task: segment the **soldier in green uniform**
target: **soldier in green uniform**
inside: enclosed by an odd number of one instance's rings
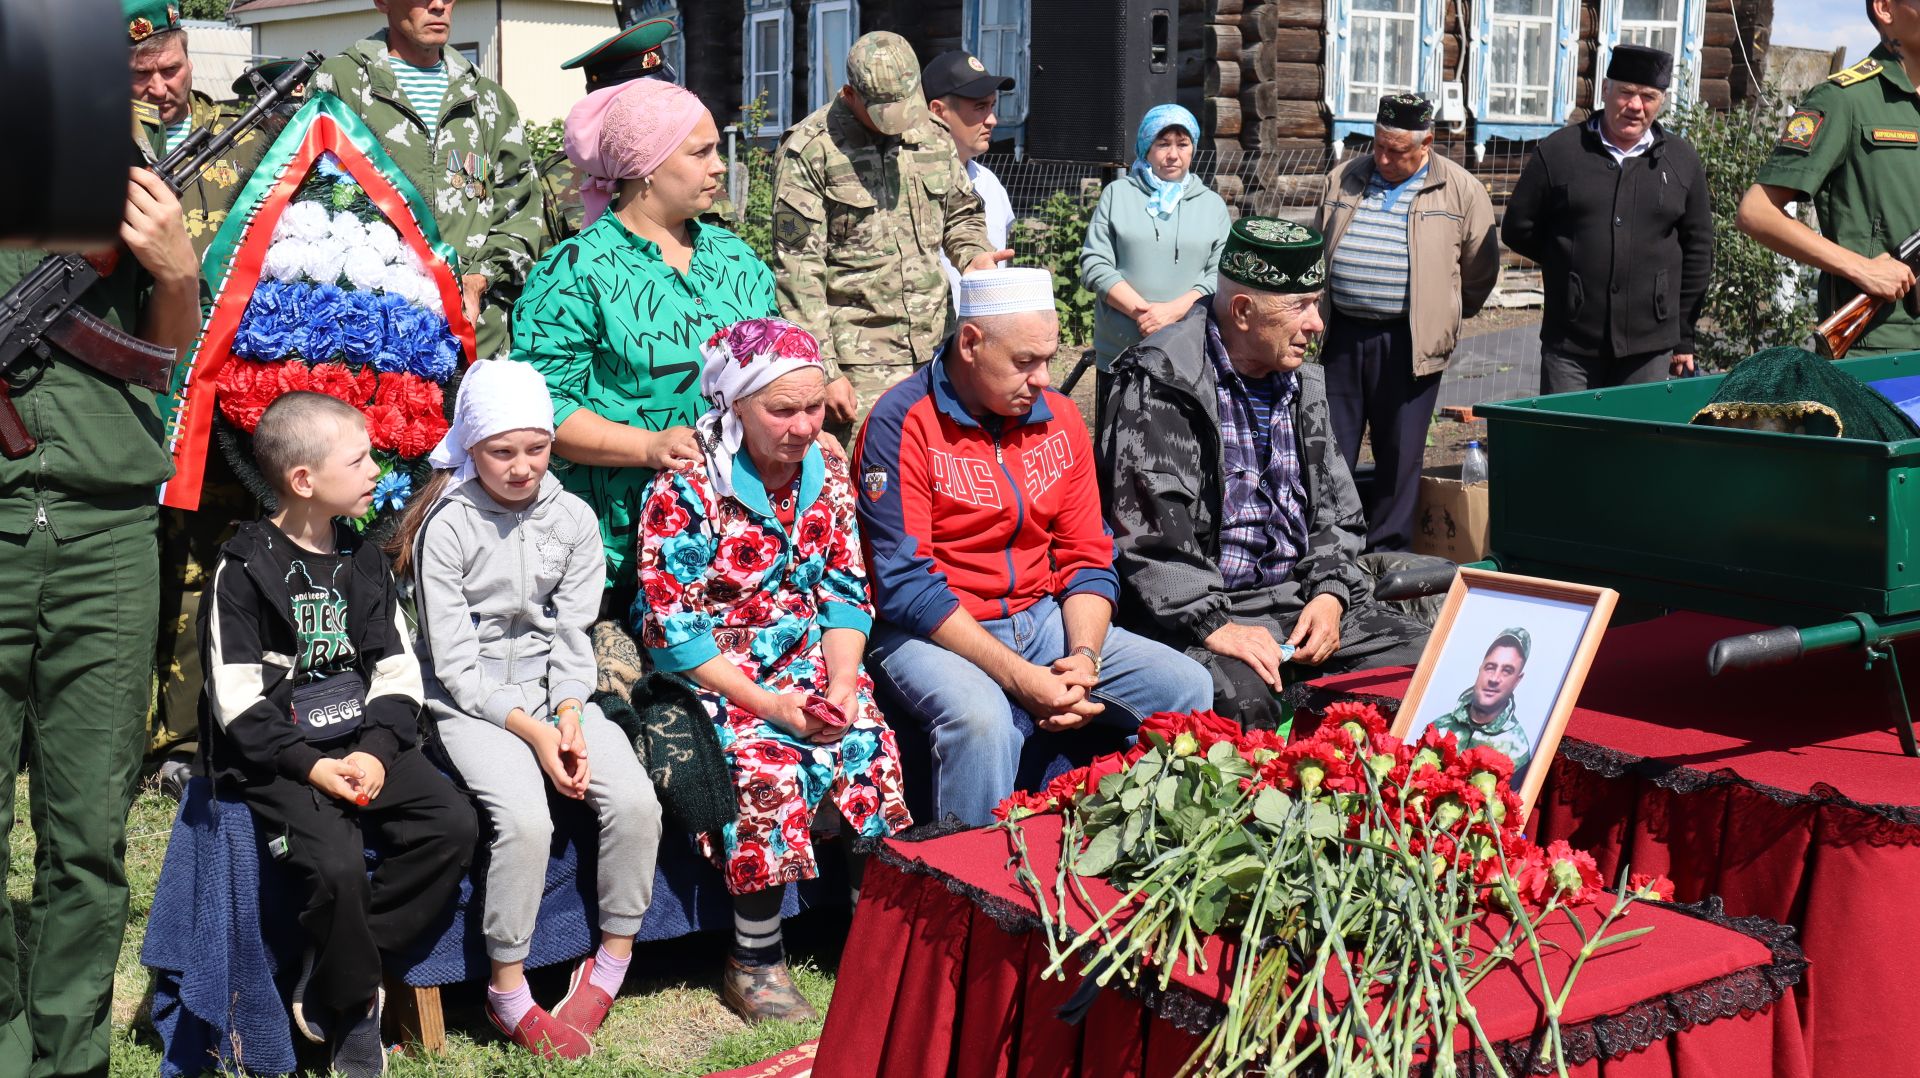
[[[874,32],[857,39],[847,57],[847,84],[834,99],[792,128],[778,152],[774,193],[773,242],[779,305],[783,316],[807,329],[819,342],[828,370],[828,430],[847,441],[883,391],[929,361],[950,330],[952,306],[940,254],[965,272],[991,268],[1014,252],[994,249],[987,239],[984,208],[954,150],[951,135],[931,118],[920,90],[920,65],[908,41],[893,32]]]
[[[643,77],[677,81],[677,73],[665,62],[661,49],[677,30],[670,19],[650,19],[631,26],[560,65],[563,70],[583,69],[588,93]],[[580,232],[584,209],[579,190],[579,174],[562,148],[547,156],[537,165],[545,193],[545,216],[550,242],[555,244]],[[721,211],[717,204],[703,219]]]
[[[9,795],[0,798],[0,837],[13,833],[14,789],[30,732],[29,799],[37,849],[31,900],[0,904],[0,1075],[107,1075],[113,978],[128,911],[123,835],[141,761],[158,611],[158,557],[155,536],[156,487],[170,475],[156,394],[107,376],[56,346],[47,359],[32,356],[8,373],[12,402],[37,447],[21,459],[0,462],[0,771]],[[129,176],[120,255],[111,274],[83,297],[82,306],[97,317],[157,345],[185,352],[199,328],[198,271],[177,198],[150,171],[135,168]],[[129,31],[172,23],[165,0],[124,0]],[[39,252],[0,249],[0,293],[11,288],[43,258]],[[163,136],[155,108],[136,101],[136,133],[157,154]],[[0,885],[9,859],[0,851]]]
[[[1517,627],[1503,630],[1492,640],[1472,685],[1461,693],[1455,709],[1433,720],[1431,727],[1441,732],[1455,734],[1460,750],[1485,745],[1502,753],[1512,759],[1516,784],[1530,762],[1533,754],[1530,736],[1517,716],[1513,694],[1524,678],[1524,668],[1530,654],[1531,640],[1528,630]]]
[[[1738,228],[1771,250],[1820,270],[1819,312],[1824,318],[1861,291],[1889,302],[1906,296],[1916,280],[1913,272],[1890,253],[1920,227],[1920,98],[1916,97],[1916,76],[1920,74],[1920,9],[1905,0],[1870,0],[1868,10],[1883,41],[1866,59],[1834,75],[1808,93],[1788,119],[1774,149],[1739,205]],[[1920,318],[1911,305],[1888,302],[1849,354],[1863,355],[1920,349]],[[1811,197],[1822,230],[1817,234],[1785,211],[1788,204]]]

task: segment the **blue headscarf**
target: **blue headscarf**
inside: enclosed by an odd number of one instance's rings
[[[1188,183],[1196,179],[1191,171],[1179,181],[1160,180],[1145,159],[1148,151],[1159,134],[1169,127],[1182,127],[1192,139],[1197,140],[1200,128],[1197,118],[1183,106],[1169,103],[1155,106],[1143,116],[1136,137],[1136,159],[1130,169],[1130,174],[1140,179],[1151,191],[1147,206],[1149,213],[1164,221],[1172,216]]]

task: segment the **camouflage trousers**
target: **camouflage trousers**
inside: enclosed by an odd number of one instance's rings
[[[839,372],[850,381],[856,397],[856,412],[850,424],[845,425],[829,422],[826,427],[851,452],[853,441],[874,405],[886,391],[914,373],[919,368],[913,364],[891,365],[842,365]]]
[[[204,678],[199,648],[198,617],[204,590],[210,583],[221,545],[233,535],[239,521],[257,516],[258,506],[216,455],[210,460],[200,508],[194,512],[162,508],[159,513],[160,579],[160,619],[155,666],[157,685],[150,713],[148,756],[193,751],[198,738],[198,704]]]
[[[1418,664],[1442,596],[1395,603],[1381,603],[1369,598],[1346,609],[1341,619],[1339,649],[1318,667],[1291,663],[1282,666],[1282,679],[1288,683],[1376,667]],[[1274,729],[1283,718],[1274,690],[1247,663],[1211,652],[1196,641],[1184,649],[1187,655],[1208,669],[1214,679],[1216,711],[1250,729]],[[1282,643],[1292,631],[1304,604],[1292,587],[1282,599],[1277,588],[1230,595],[1230,615],[1235,622],[1264,626]],[[1359,561],[1371,580],[1389,571],[1427,564],[1434,560],[1420,555],[1389,553],[1363,556]]]

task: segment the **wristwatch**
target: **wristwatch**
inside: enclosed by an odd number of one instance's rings
[[[1102,658],[1099,652],[1086,644],[1073,648],[1069,655],[1085,655],[1093,664],[1093,673],[1096,678],[1100,675],[1102,664]]]

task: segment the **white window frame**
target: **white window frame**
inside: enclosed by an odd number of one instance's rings
[[[852,44],[859,36],[859,9],[857,0],[811,0],[809,7],[808,37],[809,55],[809,111],[827,104],[845,81],[844,64],[840,71],[831,71],[825,62],[824,15],[834,11],[844,12],[847,17],[847,36],[840,51],[843,56],[850,50]]]
[[[1483,153],[1488,139],[1531,140],[1545,137],[1565,124],[1572,114],[1577,88],[1581,0],[1554,0],[1551,17],[1553,38],[1549,56],[1552,69],[1548,74],[1549,100],[1547,115],[1518,116],[1492,112],[1491,76],[1492,32],[1494,19],[1536,21],[1539,17],[1494,16],[1490,4],[1476,5],[1467,27],[1466,98],[1475,120],[1476,153]]]
[[[1350,134],[1370,135],[1378,112],[1374,106],[1351,108],[1355,50],[1363,46],[1360,20],[1387,22],[1410,21],[1413,31],[1414,54],[1411,84],[1388,82],[1376,84],[1382,93],[1401,92],[1419,93],[1438,103],[1441,90],[1442,37],[1447,0],[1413,0],[1411,13],[1356,11],[1353,0],[1326,0],[1330,31],[1326,36],[1324,102],[1334,120],[1332,138],[1336,150]]]
[[[1601,0],[1592,108],[1597,112],[1604,108],[1604,73],[1610,61],[1612,50],[1621,43],[1634,43],[1628,32],[1659,28],[1677,29],[1677,47],[1674,51],[1675,81],[1669,92],[1669,108],[1697,99],[1705,31],[1706,0],[1679,0],[1679,16],[1677,20],[1630,20],[1625,18],[1623,0]]]
[[[986,23],[982,0],[963,0],[963,48],[982,59],[993,74],[1015,79],[1014,89],[999,94],[996,110],[998,121],[997,137],[1012,136],[1022,141],[1029,110],[1029,85],[1031,28],[1031,0],[1001,0],[1001,6],[1016,5],[1018,10],[1016,19]],[[1013,70],[999,70],[1000,49],[989,50],[984,46],[990,36],[1010,35],[1015,41]]]
[[[1365,112],[1365,108],[1353,108],[1354,93],[1370,89],[1375,100],[1391,94],[1417,92],[1420,82],[1419,58],[1420,0],[1407,0],[1408,11],[1353,10],[1350,16],[1348,50],[1348,74],[1343,112]],[[1386,43],[1390,35],[1385,32],[1396,25],[1406,27],[1407,39],[1415,45],[1406,59],[1405,80],[1390,77],[1378,83],[1361,84],[1353,74],[1360,66],[1354,59],[1356,52],[1361,51],[1375,55],[1383,72],[1386,66]],[[1365,41],[1371,31],[1378,31],[1375,41]]]
[[[1537,112],[1514,110],[1499,112],[1489,103],[1486,115],[1491,119],[1524,122],[1550,122],[1553,115],[1555,71],[1556,3],[1548,2],[1546,14],[1534,15],[1501,14],[1495,11],[1489,13],[1489,37],[1482,50],[1486,58],[1484,79],[1491,103],[1496,90],[1510,90],[1516,102],[1532,89],[1542,90],[1542,106]],[[1497,83],[1493,75],[1495,37],[1504,30],[1519,35],[1520,43],[1516,51],[1517,69],[1512,83]],[[1530,35],[1544,35],[1547,44],[1545,73],[1527,70],[1529,50],[1526,43]]]
[[[769,96],[767,117],[757,130],[751,132],[751,137],[772,138],[781,136],[792,123],[791,108],[793,31],[791,10],[783,6],[773,9],[747,11],[743,25],[742,69],[743,79],[743,108],[757,97],[756,82],[759,77],[773,76],[774,87]],[[759,56],[759,27],[770,23],[778,26],[779,56],[768,58]]]

